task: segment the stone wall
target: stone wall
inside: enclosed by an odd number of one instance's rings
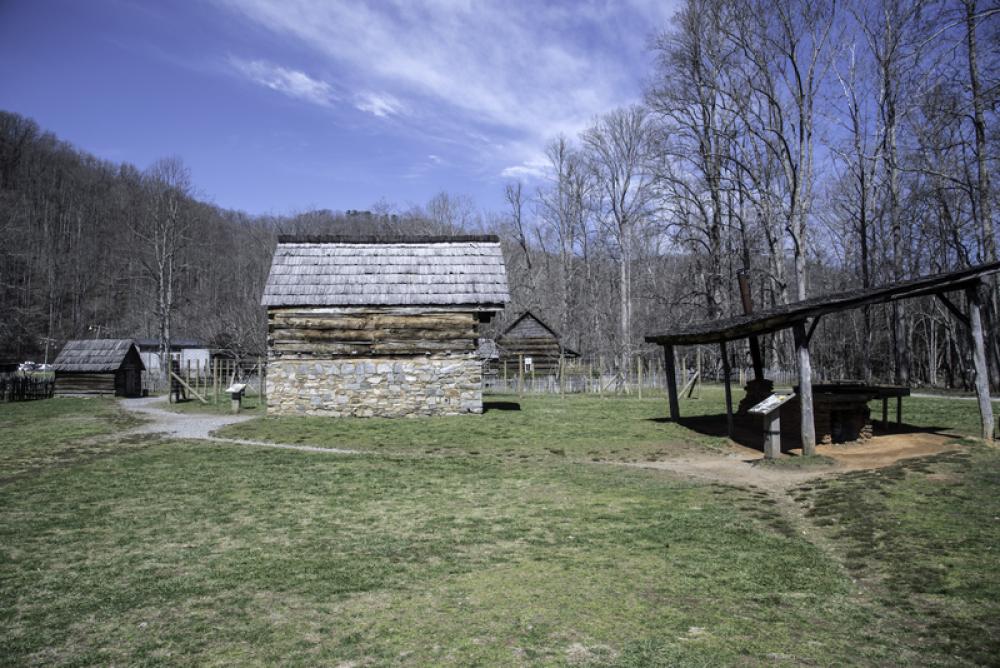
[[[472,355],[451,355],[363,358],[301,359],[271,359],[267,371],[267,411],[269,415],[320,415],[334,417],[403,417],[429,415],[453,415],[482,412],[481,363]]]

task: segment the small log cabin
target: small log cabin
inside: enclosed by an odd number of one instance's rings
[[[522,362],[525,366],[524,372],[542,375],[556,375],[559,371],[560,356],[567,359],[580,357],[578,353],[563,346],[559,334],[531,312],[527,311],[514,320],[496,340],[499,356],[497,363],[501,369],[506,363],[509,373],[518,373]]]
[[[505,265],[497,236],[430,237],[394,239],[284,236],[279,238],[262,301],[268,312],[268,413],[366,417],[383,416],[449,415],[482,412],[482,368],[476,352],[480,324],[490,321],[509,299]]]
[[[108,396],[137,397],[141,395],[142,387],[141,375],[145,368],[137,348],[131,339],[97,339],[93,340],[72,340],[67,343],[54,361],[55,381],[55,396],[101,395]]]

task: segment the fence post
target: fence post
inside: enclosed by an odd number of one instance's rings
[[[643,362],[641,356],[637,358],[637,375],[638,393],[638,397],[641,401],[642,398],[643,380]]]
[[[523,354],[519,352],[518,357],[518,390],[519,398],[523,398],[524,386],[524,367]]]

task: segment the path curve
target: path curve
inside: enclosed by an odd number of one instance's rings
[[[162,434],[184,439],[194,439],[251,446],[345,455],[368,454],[358,450],[282,443],[242,439],[224,438],[213,436],[213,432],[227,426],[244,422],[252,419],[256,416],[240,415],[223,415],[173,412],[154,405],[163,401],[163,397],[146,397],[133,399],[123,399],[119,402],[127,410],[147,418],[145,423],[127,432],[137,434]]]

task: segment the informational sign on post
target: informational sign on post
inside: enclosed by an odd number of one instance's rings
[[[749,413],[761,415],[768,415],[777,409],[782,405],[796,396],[794,393],[782,394],[774,393],[759,403],[748,410]]]
[[[764,416],[764,454],[766,459],[773,459],[781,456],[781,442],[780,411],[778,410],[782,405],[795,397],[794,393],[781,394],[777,393],[771,395],[756,405],[749,409],[748,413]]]

